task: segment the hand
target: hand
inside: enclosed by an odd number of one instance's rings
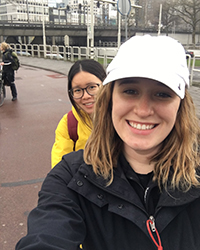
[[[0,65],[4,65],[4,62],[1,62]]]

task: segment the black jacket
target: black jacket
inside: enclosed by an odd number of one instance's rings
[[[2,77],[2,78],[5,82],[5,84],[8,84],[15,81],[14,69],[13,71],[11,64],[13,62],[13,58],[11,54],[12,54],[12,49],[8,49],[4,51],[3,54],[2,61],[6,64],[3,66]]]
[[[84,250],[154,250],[158,249],[149,235],[147,229],[146,222],[152,214],[148,214],[143,203],[134,189],[126,177],[124,171],[124,167],[120,162],[114,172],[114,181],[110,186],[106,187],[106,182],[100,176],[96,176],[92,170],[92,167],[85,164],[82,155],[82,150],[64,156],[62,161],[50,172],[44,182],[40,192],[38,206],[30,213],[28,221],[28,234],[17,243],[16,250],[72,250],[79,249],[79,245],[83,243]],[[177,190],[175,191],[162,192],[154,213],[155,223],[162,242],[163,250],[200,250],[200,189],[192,188],[189,192],[183,193]],[[150,193],[148,188],[145,194],[145,199],[147,203]]]

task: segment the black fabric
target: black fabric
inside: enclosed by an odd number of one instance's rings
[[[13,68],[8,69],[5,67],[10,67],[9,64],[8,66],[4,66],[3,68],[2,79],[4,80],[5,84],[5,85],[10,86],[11,82],[14,82],[15,81],[15,77],[14,72],[12,69]]]
[[[151,172],[147,174],[142,174],[136,173],[140,182],[140,183],[145,190],[147,188],[150,181],[152,180],[153,176],[153,172]]]
[[[14,83],[11,83],[10,86],[11,91],[13,98],[17,97],[17,92],[16,87]]]
[[[143,204],[149,216],[154,214],[160,195],[160,191],[157,185],[157,183],[153,182],[152,181],[153,176],[153,172],[151,172],[147,174],[139,174],[134,171],[131,167],[129,163],[128,163],[123,155],[120,155],[119,160],[121,164],[123,167],[125,175],[127,178],[133,189],[135,190]]]
[[[10,87],[13,98],[16,97],[17,97],[17,92],[16,87],[14,82],[15,80],[15,74],[11,64],[7,65],[6,64],[8,63],[12,63],[13,61],[13,59],[11,55],[12,51],[12,49],[7,49],[3,54],[2,60],[5,64],[3,67],[2,76],[2,80],[3,80],[5,85]]]
[[[156,246],[153,242],[148,233],[146,226],[146,221],[150,218],[137,193],[127,179],[127,173],[120,160],[114,171],[114,179],[111,185],[107,186],[107,182],[101,177],[94,174],[91,166],[85,164],[83,160],[83,151],[81,150],[64,156],[62,161],[52,169],[43,183],[39,196],[38,206],[29,214],[28,221],[28,234],[16,245],[16,250],[78,250],[81,243],[85,250],[128,250],[132,249],[143,250],[157,250]],[[160,235],[162,244],[164,250],[196,250],[200,249],[200,218],[199,214],[200,208],[200,189],[196,188],[192,188],[189,192],[184,193],[179,190],[168,190],[168,192],[163,191],[160,196],[154,215],[156,227]],[[139,180],[136,174],[134,183],[138,184]],[[151,197],[151,192],[146,196]],[[151,184],[156,187],[156,183]]]

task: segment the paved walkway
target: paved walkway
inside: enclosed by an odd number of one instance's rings
[[[34,57],[19,56],[20,63],[23,65],[31,66],[43,69],[57,72],[62,74],[67,75],[70,68],[73,64],[72,62],[62,60],[50,59],[38,58]]]
[[[54,71],[62,74],[67,75],[70,68],[73,64],[72,62],[67,61],[50,59],[38,58],[34,58],[30,57],[20,56],[20,61],[22,65],[26,65],[44,69],[47,70]],[[200,118],[200,87],[195,86],[191,86],[189,89],[189,91],[193,98],[196,108],[198,117]],[[200,78],[199,81],[200,83]]]
[[[38,195],[42,183],[47,174],[50,170],[51,149],[55,139],[55,130],[61,117],[71,109],[71,104],[68,98],[66,91],[67,76],[41,69],[22,65],[16,75],[16,83],[18,94],[18,101],[12,102],[10,88],[6,86],[6,97],[3,104],[0,108],[0,208],[1,212],[0,219],[0,250],[14,250],[14,246],[20,238],[26,234],[27,214],[37,205]]]

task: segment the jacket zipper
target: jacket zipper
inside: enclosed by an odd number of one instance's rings
[[[156,228],[155,221],[154,215],[153,217],[152,214],[146,222],[147,230],[150,236],[154,243],[157,247],[158,250],[163,250],[163,248],[161,242],[160,236]],[[147,199],[147,194],[150,188],[151,187],[147,187],[145,190],[144,197],[144,202],[146,205]],[[157,241],[156,240],[153,234],[151,233],[155,233],[157,237]],[[158,241],[158,244],[157,242]]]
[[[146,205],[147,199],[147,195],[149,188],[148,186],[145,190],[144,197],[144,202]]]
[[[150,216],[148,220],[146,222],[147,229],[150,236],[154,243],[157,247],[158,250],[163,250],[163,248],[161,244],[161,240],[158,232],[155,225],[155,220],[154,216]],[[119,195],[115,194],[117,193],[112,192],[109,190],[105,190],[107,192],[120,198],[121,199],[125,199]],[[144,199],[145,204],[146,202],[147,195],[149,188],[148,186],[145,190]],[[99,187],[104,190],[105,189],[103,187],[94,182],[90,179],[87,180],[89,181],[96,186]],[[158,242],[158,244],[156,241],[152,233],[153,232],[155,232],[157,236]],[[139,207],[143,212],[148,215],[148,213],[144,210]],[[83,177],[87,178],[86,175]]]
[[[152,216],[150,216],[148,220],[146,222],[147,230],[152,240],[156,246],[158,250],[163,250],[163,248],[161,242],[160,236],[156,228],[155,223],[155,218]],[[157,238],[157,242],[156,240],[153,234],[152,235],[152,231],[154,233],[156,233]]]

